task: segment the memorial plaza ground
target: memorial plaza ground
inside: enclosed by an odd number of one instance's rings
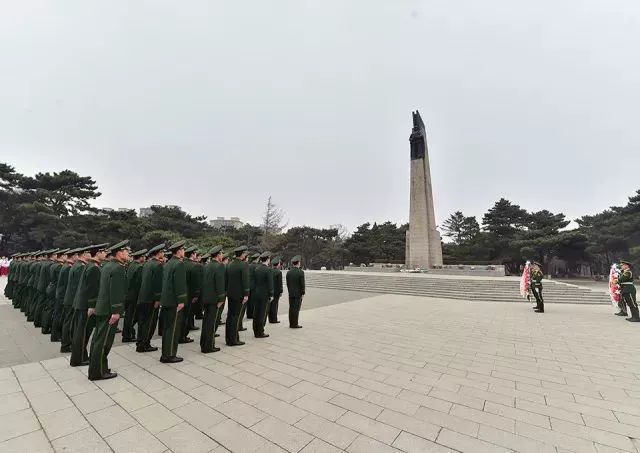
[[[457,301],[418,297],[310,289],[301,318],[304,329],[290,330],[285,323],[266,326],[270,338],[258,340],[244,331],[246,345],[203,356],[195,343],[179,346],[185,361],[175,365],[159,364],[159,353],[137,354],[132,345],[116,344],[110,355],[110,367],[120,375],[114,380],[91,383],[86,377],[86,368],[70,368],[65,357],[8,305],[1,306],[0,385],[0,452],[304,452],[506,452],[607,453],[640,451],[640,326],[614,316],[610,306],[547,303],[545,315],[534,314],[530,304]]]

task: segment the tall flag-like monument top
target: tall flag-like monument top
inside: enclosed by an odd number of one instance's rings
[[[418,268],[425,269],[443,267],[441,236],[436,227],[432,187],[425,126],[419,112],[412,112],[413,126],[409,139],[410,143],[410,223],[406,238],[406,265],[413,269]]]

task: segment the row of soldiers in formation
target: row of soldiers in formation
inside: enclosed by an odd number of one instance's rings
[[[248,248],[243,245],[226,254],[219,245],[204,253],[180,241],[170,245],[160,244],[152,248],[130,252],[129,241],[125,240],[110,247],[106,243],[73,249],[58,249],[13,255],[5,294],[43,334],[50,334],[52,342],[61,342],[61,352],[71,353],[70,366],[89,365],[88,376],[90,380],[112,379],[118,375],[108,367],[108,356],[117,332],[121,332],[123,343],[136,342],[136,351],[142,353],[158,351],[150,342],[157,328],[162,338],[161,363],[175,363],[183,360],[177,356],[178,344],[194,342],[188,336],[189,330],[198,330],[193,319],[202,319],[200,346],[203,353],[218,352],[215,340],[223,311],[226,305],[225,339],[228,346],[241,346],[239,331],[248,330],[241,325],[245,314],[252,319],[255,338],[266,338],[265,322],[277,323],[278,301],[283,292],[282,258],[267,252],[249,255]],[[298,317],[305,291],[305,281],[300,256],[294,256],[286,278],[289,300],[289,328],[300,328]],[[120,318],[124,318],[122,330],[118,328]]]

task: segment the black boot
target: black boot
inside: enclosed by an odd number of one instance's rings
[[[640,322],[640,317],[639,310],[637,306],[636,307],[630,306],[631,316],[630,318],[626,318],[627,321],[632,322]]]

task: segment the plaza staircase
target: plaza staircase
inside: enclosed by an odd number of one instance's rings
[[[424,274],[365,273],[341,271],[305,271],[306,285],[309,287],[391,294],[431,297],[475,301],[508,302],[522,302],[519,287],[519,278],[507,277],[498,278],[435,276]],[[594,290],[551,280],[543,280],[543,295],[546,303],[597,304],[611,304],[609,297],[604,291]]]

